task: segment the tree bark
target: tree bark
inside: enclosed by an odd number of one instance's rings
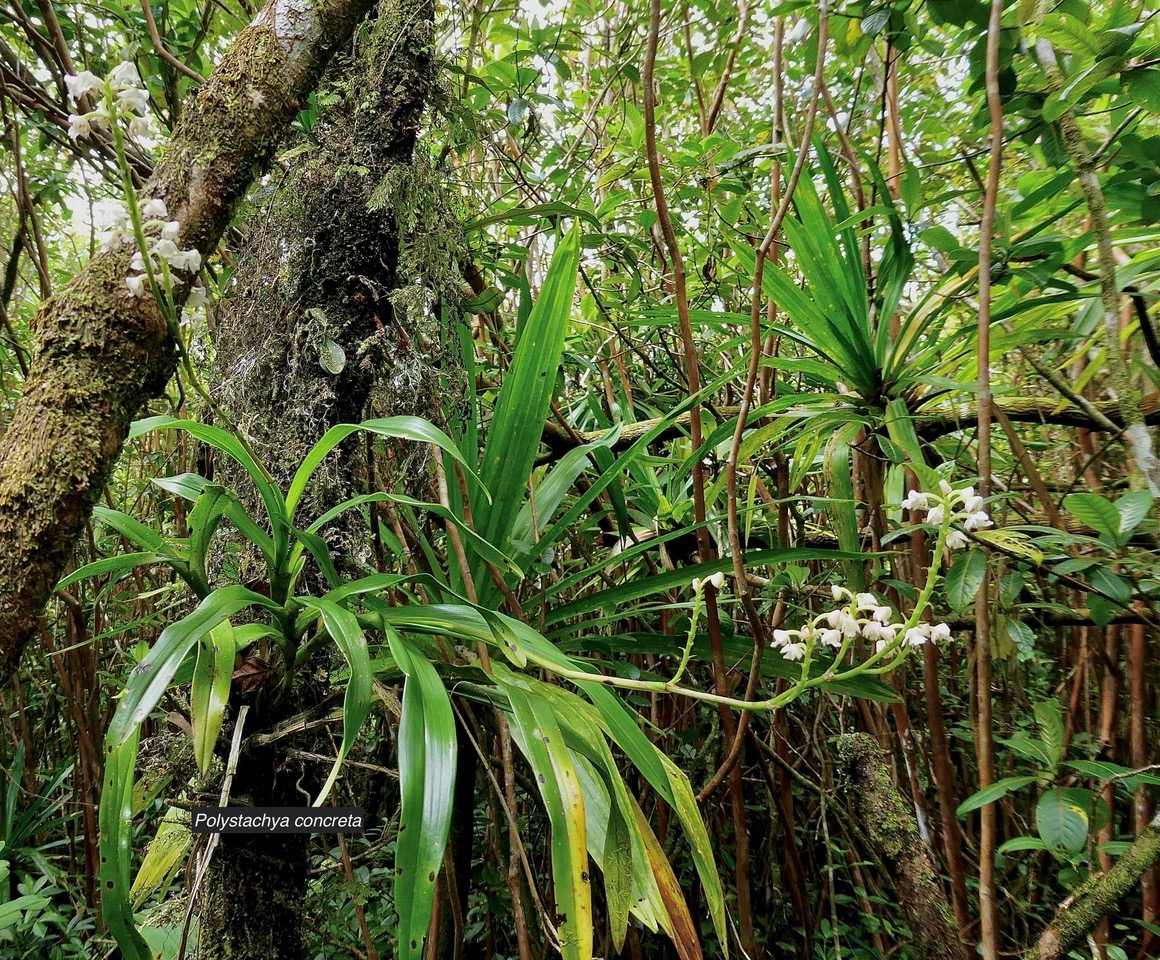
[[[1043,933],[1034,949],[1028,955],[1028,960],[1058,960],[1067,956],[1073,948],[1083,943],[1086,937],[1104,917],[1111,916],[1124,897],[1134,888],[1144,874],[1160,860],[1160,816],[1157,816],[1107,872],[1094,875],[1059,907],[1051,923]]]
[[[921,838],[913,815],[894,785],[882,751],[872,737],[865,734],[848,734],[838,740],[838,756],[845,791],[853,805],[854,812],[878,854],[889,870],[910,929],[917,955],[927,960],[967,960],[968,954],[959,936],[935,867]]]
[[[276,482],[284,488],[307,453],[331,425],[407,413],[439,419],[438,334],[422,335],[438,321],[399,296],[400,289],[418,281],[424,306],[446,293],[437,287],[457,268],[456,243],[438,242],[441,270],[413,262],[413,245],[428,246],[427,220],[410,221],[412,203],[431,216],[442,211],[437,197],[416,203],[416,183],[437,194],[430,172],[413,153],[437,81],[432,4],[429,0],[381,0],[348,56],[337,58],[319,89],[321,109],[311,130],[309,146],[245,221],[230,294],[217,304],[212,391],[246,435]],[[206,960],[299,960],[306,955],[302,923],[307,914],[309,846],[295,837],[222,837],[209,875],[199,949]],[[315,771],[281,749],[304,745],[289,739],[269,748],[245,748],[245,791],[256,806],[303,806],[319,785],[308,778]],[[300,524],[356,494],[381,489],[379,464],[366,445],[353,438],[321,466],[301,505]],[[337,568],[352,578],[366,574],[372,556],[370,530],[354,509],[322,528]],[[327,674],[329,651],[320,651],[279,700],[300,710],[320,701],[325,686],[310,680]],[[345,776],[339,783],[340,796],[382,820],[384,792]],[[239,466],[227,460],[212,465],[214,479],[232,488],[260,515],[260,501]],[[246,581],[266,574],[260,557],[252,551],[231,556],[231,576]],[[247,731],[252,737],[284,720],[277,702],[257,705]],[[399,485],[418,472],[396,460],[392,479]],[[326,590],[322,576],[310,569],[305,589]],[[467,840],[470,867],[471,819],[456,825]],[[458,218],[450,215],[440,230],[457,230]],[[463,787],[470,802],[475,778],[469,774]],[[305,747],[322,754],[331,748],[321,743]],[[415,444],[399,453],[414,455]]]
[[[0,446],[0,675],[13,669],[121,452],[129,426],[147,400],[162,390],[176,367],[174,345],[162,313],[149,297],[130,297],[125,281],[132,250],[123,247],[98,254],[61,293],[43,304],[32,322],[33,358],[23,392]],[[142,191],[145,197],[164,199],[171,216],[182,222],[180,244],[210,255],[229,223],[238,202],[257,175],[336,48],[346,42],[371,0],[272,0],[234,42],[186,110],[161,163]]]

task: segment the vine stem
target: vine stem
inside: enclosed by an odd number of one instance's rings
[[[992,0],[986,46],[985,87],[990,119],[990,154],[979,240],[979,307],[977,321],[977,467],[980,495],[985,498],[991,493],[991,420],[990,351],[992,242],[995,228],[997,199],[1002,165],[1003,117],[999,83],[999,53],[1003,0]],[[980,790],[990,786],[995,780],[993,721],[991,703],[992,680],[989,567],[985,571],[975,603],[976,701],[976,747]],[[981,807],[979,840],[980,948],[984,960],[999,960],[999,922],[996,896],[995,859],[998,837],[997,806],[992,802]]]
[[[913,611],[898,631],[895,639],[862,662],[840,672],[836,671],[836,665],[849,653],[851,638],[845,638],[830,669],[814,677],[808,676],[812,660],[812,645],[808,646],[798,679],[781,693],[765,700],[740,699],[683,686],[673,681],[636,680],[563,668],[556,662],[527,650],[527,659],[562,678],[575,682],[593,682],[619,689],[680,696],[746,712],[767,712],[786,706],[807,690],[828,683],[849,680],[864,675],[878,675],[896,669],[910,653],[905,638],[907,631],[920,622],[940,579],[938,559],[943,553],[951,527],[951,512],[948,508],[941,522],[926,580]],[[880,667],[875,665],[887,658],[893,658],[891,662]]]
[[[827,0],[819,0],[818,46],[811,95],[804,128],[795,161],[780,201],[765,235],[755,254],[754,273],[750,299],[750,354],[745,383],[726,466],[727,532],[737,592],[753,629],[754,641],[745,698],[752,699],[759,678],[761,661],[767,642],[763,623],[752,597],[745,569],[737,505],[738,501],[737,481],[741,447],[754,394],[763,351],[762,319],[763,277],[766,260],[786,216],[807,157],[816,119],[823,83],[828,24]],[[740,757],[748,714],[742,713],[726,758],[700,792],[699,799],[707,798],[732,770]]]

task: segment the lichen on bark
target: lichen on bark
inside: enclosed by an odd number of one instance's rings
[[[919,834],[915,817],[895,786],[879,745],[867,734],[848,734],[839,738],[837,751],[844,792],[851,802],[854,812],[882,861],[890,872],[897,891],[899,903],[907,919],[918,956],[940,960],[967,960],[966,949],[959,937],[933,861]]]
[[[13,669],[120,453],[130,425],[148,399],[164,387],[175,367],[174,346],[159,308],[146,298],[130,298],[124,283],[128,254],[123,249],[100,253],[59,295],[42,305],[33,322],[32,362],[22,393],[0,445],[0,671]],[[335,49],[346,41],[371,0],[329,0],[312,8],[319,25],[317,42],[289,52],[269,25],[258,20],[240,34],[184,113],[169,146],[142,194],[163,199],[182,225],[180,242],[207,255],[214,250],[237,205]]]
[[[429,155],[415,144],[431,102],[443,97],[434,53],[431,5],[423,0],[384,2],[349,60],[337,61],[319,90],[317,123],[293,144],[293,163],[283,176],[266,185],[263,201],[243,226],[245,236],[227,297],[220,303],[214,341],[214,392],[248,436],[276,480],[285,485],[314,442],[333,424],[399,414],[438,418],[458,347],[435,307],[461,295],[456,256],[462,245],[452,194],[432,169]],[[352,439],[324,463],[301,508],[304,521],[356,493],[377,487],[364,445]],[[354,512],[328,527],[324,534],[352,576],[370,559],[367,533]],[[427,453],[413,444],[395,448],[394,480],[417,473],[407,459]],[[257,575],[259,565],[253,557],[240,576]],[[235,479],[229,465],[223,465],[227,482]]]

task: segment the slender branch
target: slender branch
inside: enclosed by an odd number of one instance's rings
[[[992,399],[990,377],[991,276],[992,253],[1003,146],[1003,117],[999,83],[999,53],[1003,0],[992,0],[987,36],[985,83],[990,122],[990,153],[979,242],[979,304],[977,328],[977,398],[978,410],[977,465],[980,495],[985,498],[991,494],[991,443]],[[988,563],[975,603],[976,710],[977,722],[975,739],[980,789],[988,787],[995,779],[993,722],[991,701],[992,689],[990,596],[991,578]],[[981,949],[984,960],[999,960],[999,923],[994,861],[998,835],[997,806],[990,802],[980,809],[979,893],[980,897]]]
[[[1058,119],[1063,146],[1076,172],[1089,211],[1091,226],[1096,239],[1103,326],[1103,342],[1107,366],[1113,383],[1133,456],[1154,497],[1160,496],[1160,465],[1142,411],[1140,394],[1133,382],[1130,370],[1124,356],[1120,333],[1120,299],[1110,222],[1105,198],[1096,173],[1093,158],[1085,143],[1074,112],[1068,109]],[[1063,87],[1065,80],[1052,44],[1046,37],[1040,36],[1035,40],[1035,51],[1046,80],[1049,95]],[[1039,24],[1049,8],[1046,0],[1040,0],[1036,19]]]

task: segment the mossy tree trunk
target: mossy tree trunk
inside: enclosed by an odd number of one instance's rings
[[[849,734],[838,739],[838,758],[845,791],[861,826],[889,871],[897,893],[900,907],[907,918],[917,955],[925,960],[967,960],[968,954],[959,936],[933,862],[919,834],[914,815],[894,784],[880,748],[873,738],[865,734]]]
[[[431,306],[457,291],[458,217],[446,208],[445,194],[416,142],[430,102],[438,93],[431,0],[382,0],[349,56],[337,59],[319,89],[320,111],[292,166],[245,222],[230,295],[218,305],[212,390],[247,436],[276,481],[285,486],[311,447],[332,425],[397,414],[414,414],[437,420],[441,409],[442,342],[450,342]],[[199,948],[206,960],[297,960],[304,955],[303,921],[307,915],[309,844],[290,837],[222,837],[208,879]],[[322,755],[334,747],[291,737],[266,748],[243,747],[245,777],[235,782],[249,804],[301,806],[311,802],[302,792],[319,789],[318,764],[288,756],[286,747]],[[385,485],[417,482],[415,464],[395,458],[388,475],[363,437],[354,437],[323,463],[301,505],[303,523],[350,497]],[[296,676],[294,689],[251,710],[247,738],[286,718],[281,703],[307,710],[325,694],[331,661],[324,650]],[[351,510],[321,530],[338,569],[352,578],[373,572],[372,536],[359,510]],[[387,811],[373,809],[387,792],[372,783],[364,799],[352,777],[338,783],[339,801],[364,805],[376,820]],[[214,464],[215,478],[248,497],[245,476],[229,461]],[[263,575],[259,557],[231,556],[243,581]],[[307,588],[326,589],[316,571],[306,571]],[[427,452],[400,444],[399,458]]]
[[[129,297],[125,280],[132,252],[125,247],[98,254],[57,296],[43,304],[32,322],[32,364],[10,425],[0,442],[0,674],[13,669],[119,456],[130,424],[147,401],[163,389],[175,367],[174,344],[162,313],[150,299]],[[262,168],[336,48],[347,41],[371,0],[273,0],[237,38],[187,108],[162,161],[142,191],[143,197],[164,199],[170,214],[181,222],[180,246],[211,253],[230,221],[237,204]]]

